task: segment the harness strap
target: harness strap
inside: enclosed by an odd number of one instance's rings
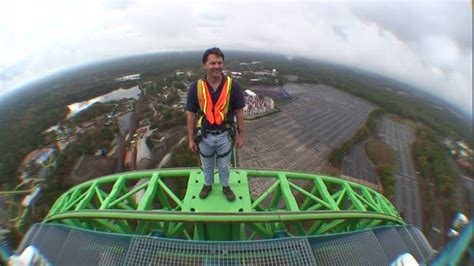
[[[217,154],[217,152],[215,152],[209,155],[207,155],[201,152],[201,150],[199,150],[200,155],[201,155],[206,158],[214,157],[216,154],[216,157],[217,159],[225,157],[230,153],[231,153],[233,149],[233,145],[231,145],[231,148],[226,152],[222,154]]]
[[[230,153],[231,153],[233,149],[233,145],[231,145],[231,147],[226,153],[219,155],[220,154],[216,154],[216,157],[217,159],[225,157]]]
[[[231,145],[230,149],[226,152],[222,154],[217,154],[217,152],[215,152],[209,155],[207,155],[201,152],[201,151],[199,148],[199,142],[201,142],[206,136],[199,134],[199,136],[196,141],[197,145],[198,143],[198,148],[199,152],[203,157],[207,158],[212,157],[216,155],[216,158],[222,158],[226,156],[233,151],[234,147],[235,135],[235,130],[234,125],[231,124],[229,128],[228,127],[229,133],[229,135],[231,139]],[[201,130],[200,130],[200,132],[206,132]]]

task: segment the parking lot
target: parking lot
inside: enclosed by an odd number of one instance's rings
[[[326,85],[302,84],[286,84],[284,88],[295,98],[290,103],[280,106],[281,112],[252,121],[246,121],[245,145],[239,152],[239,166],[250,168],[266,168],[313,172],[318,172],[325,163],[327,157],[333,148],[340,146],[343,142],[351,137],[364,123],[369,113],[374,109],[373,105],[366,101]]]

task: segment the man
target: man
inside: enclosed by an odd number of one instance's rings
[[[189,144],[189,148],[191,152],[195,153],[199,150],[203,169],[205,177],[204,185],[199,195],[203,199],[207,197],[212,188],[214,181],[214,170],[216,162],[219,172],[220,182],[223,187],[223,191],[228,201],[235,201],[235,196],[229,185],[230,166],[233,133],[236,133],[235,142],[235,147],[240,149],[244,144],[244,116],[243,109],[245,105],[243,93],[238,82],[229,77],[225,76],[222,72],[224,65],[224,55],[220,49],[215,47],[205,51],[202,58],[202,65],[205,72],[205,77],[192,84],[189,89],[187,101],[187,124]],[[234,115],[237,122],[237,132],[233,131]],[[196,130],[197,140],[195,140],[195,132]]]

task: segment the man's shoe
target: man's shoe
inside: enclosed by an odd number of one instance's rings
[[[204,185],[199,195],[200,198],[203,199],[207,198],[207,197],[209,193],[212,189],[212,185],[207,186],[205,185]]]
[[[233,192],[230,188],[229,186],[223,186],[223,192],[225,195],[227,199],[227,200],[231,202],[235,200],[235,196]]]

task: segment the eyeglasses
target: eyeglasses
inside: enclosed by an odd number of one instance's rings
[[[210,48],[205,51],[202,58],[202,63],[204,64],[206,61],[209,55],[212,54],[216,55],[220,57],[222,57],[222,59],[224,59],[224,55],[222,51],[218,48],[216,47],[212,47],[214,48]]]

